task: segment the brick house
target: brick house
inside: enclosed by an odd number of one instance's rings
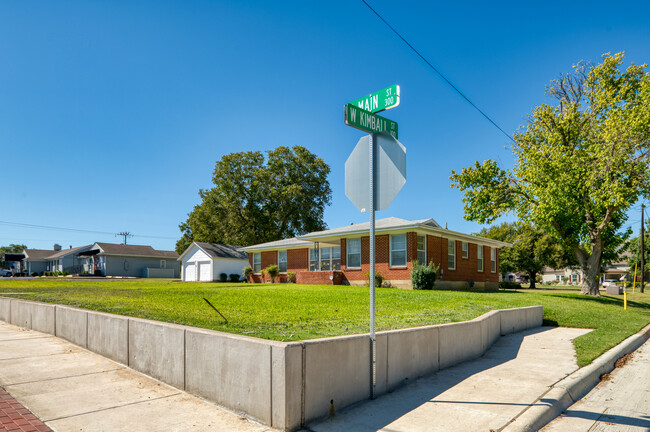
[[[382,274],[391,285],[403,288],[411,288],[410,277],[414,259],[422,263],[431,261],[440,266],[439,279],[435,286],[439,289],[464,289],[473,285],[475,289],[497,289],[499,279],[498,266],[499,248],[511,246],[510,244],[486,238],[456,232],[443,228],[432,219],[412,221],[391,217],[375,221],[376,237],[375,243],[376,271]],[[249,256],[249,264],[254,271],[252,278],[254,282],[265,282],[261,270],[273,264],[278,265],[280,272],[280,281],[287,281],[287,273],[296,273],[296,282],[306,284],[340,284],[365,285],[369,269],[369,222],[306,234],[296,238],[265,243],[242,248]]]

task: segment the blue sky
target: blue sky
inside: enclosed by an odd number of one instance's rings
[[[399,123],[400,140],[407,149],[407,183],[388,210],[377,212],[377,217],[432,218],[454,230],[475,233],[481,226],[463,219],[462,194],[449,186],[449,172],[492,157],[508,169],[513,163],[507,138],[478,113],[406,47],[360,0],[319,2],[169,1],[27,1],[0,2],[0,141],[3,188],[0,210],[0,245],[23,243],[33,248],[51,248],[53,242],[72,247],[99,241],[120,242],[113,233],[128,231],[136,235],[128,242],[172,250],[180,235],[178,226],[199,201],[198,189],[209,188],[215,163],[225,154],[238,151],[269,150],[281,145],[303,145],[324,159],[331,167],[332,204],[324,214],[330,228],[367,220],[344,195],[344,163],[363,133],[343,124],[343,106],[347,102],[393,84],[401,86],[401,106],[381,114]],[[650,62],[650,2],[431,2],[372,0],[371,4],[438,69],[508,133],[518,130],[534,106],[547,101],[544,91],[549,82],[581,59],[598,63],[603,52],[627,51],[627,61]],[[18,226],[14,223],[97,231],[91,233]],[[629,223],[638,225],[636,210]]]

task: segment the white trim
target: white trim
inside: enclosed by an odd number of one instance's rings
[[[461,244],[461,258],[464,259],[469,259],[469,242],[462,241]],[[465,257],[465,253],[466,251],[466,255]],[[466,246],[466,250],[465,248]]]
[[[457,241],[448,239],[447,244],[448,242],[447,263],[447,269],[450,270],[456,270],[457,266],[457,251],[456,242]],[[449,256],[451,256],[449,252],[449,245],[452,244],[453,246],[453,267],[449,267]]]
[[[407,267],[408,257],[407,255],[408,251],[408,246],[407,233],[403,234],[389,234],[389,268],[402,268]],[[404,236],[404,264],[393,264],[393,238],[397,236]]]
[[[427,254],[428,249],[427,246],[428,242],[427,235],[425,234],[420,234],[416,233],[416,257],[417,259],[420,251],[420,249],[418,249],[418,238],[423,236],[424,240],[424,255],[425,257],[424,262],[419,262],[419,258],[417,262],[421,265],[428,265],[428,252]]]
[[[346,269],[361,269],[362,267],[362,243],[361,238],[346,238]],[[351,240],[355,240],[359,242],[359,265],[358,267],[349,265],[349,260],[350,252],[349,243]]]
[[[497,271],[497,255],[496,253],[497,249],[495,248],[490,248],[490,261],[491,273],[496,273]],[[492,259],[492,256],[494,256],[494,259]],[[492,264],[494,264],[494,269],[492,265]]]
[[[481,266],[479,269],[477,265],[477,271],[482,273],[483,272],[484,272],[485,261],[484,256],[484,249],[483,245],[477,245],[477,263],[478,265],[479,258],[478,260],[479,251],[480,249],[480,258]]]

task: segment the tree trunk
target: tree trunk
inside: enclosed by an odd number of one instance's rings
[[[602,239],[600,238],[594,238],[591,242],[591,252],[588,257],[585,252],[578,247],[576,247],[576,254],[581,268],[583,272],[584,278],[582,284],[581,294],[595,296],[600,296],[599,285],[599,277],[601,269],[603,248]]]
[[[536,287],[536,272],[529,272],[530,285],[529,288],[531,289],[535,289]]]

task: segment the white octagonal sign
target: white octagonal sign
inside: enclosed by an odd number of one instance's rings
[[[376,147],[375,170],[375,210],[383,210],[387,209],[406,182],[406,148],[392,136],[383,134],[375,134]],[[370,208],[370,176],[369,163],[371,136],[367,135],[361,138],[345,163],[345,191],[347,196],[361,212],[368,212]]]

